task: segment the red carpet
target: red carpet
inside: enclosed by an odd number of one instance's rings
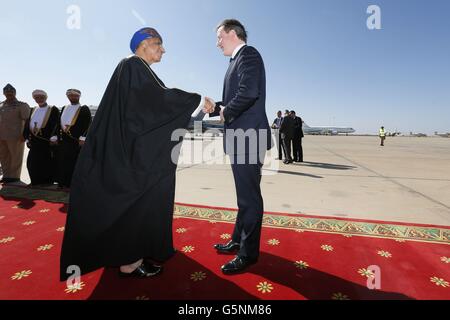
[[[232,257],[216,254],[211,244],[227,241],[232,231],[235,211],[177,204],[174,226],[175,245],[179,252],[165,266],[163,274],[158,277],[144,280],[136,279],[118,279],[116,269],[102,270],[83,277],[80,287],[74,288],[58,281],[59,256],[65,218],[67,195],[61,192],[9,187],[0,191],[0,299],[162,299],[179,300],[296,299],[450,299],[450,228],[435,226],[413,226],[404,224],[382,223],[266,213],[264,221],[260,261],[245,274],[228,277],[221,274],[219,267]],[[373,264],[381,268],[381,290],[369,290],[366,285],[368,273],[366,269]]]

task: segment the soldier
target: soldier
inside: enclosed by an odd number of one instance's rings
[[[23,158],[25,140],[22,135],[25,121],[29,118],[30,112],[29,104],[16,100],[16,90],[11,84],[7,84],[3,90],[6,100],[0,104],[0,162],[3,173],[2,183],[11,183],[20,181]]]

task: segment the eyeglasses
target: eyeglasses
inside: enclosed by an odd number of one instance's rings
[[[163,47],[163,43],[161,42],[156,42],[152,43],[147,44],[149,45],[158,46],[159,47]]]

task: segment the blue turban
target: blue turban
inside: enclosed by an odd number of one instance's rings
[[[133,53],[136,53],[137,50],[142,41],[153,38],[159,38],[162,42],[162,38],[160,35],[154,28],[146,27],[137,31],[133,36],[130,43],[130,48]]]

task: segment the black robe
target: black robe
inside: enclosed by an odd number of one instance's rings
[[[143,60],[135,56],[122,61],[116,69],[107,88],[88,134],[85,145],[82,150],[73,176],[68,215],[61,254],[60,275],[62,280],[67,278],[67,266],[78,265],[83,275],[102,267],[111,267],[131,264],[145,257],[164,262],[174,254],[172,234],[172,225],[175,191],[175,177],[178,158],[173,163],[171,157],[174,147],[178,148],[181,140],[171,141],[172,132],[177,129],[187,128],[192,114],[200,102],[200,96],[175,89],[167,89]]]
[[[28,145],[30,149],[27,159],[27,167],[32,185],[49,184],[54,183],[56,162],[55,161],[55,147],[50,145],[50,138],[57,134],[58,125],[60,117],[60,113],[57,107],[51,106],[50,109],[50,114],[47,121],[43,125],[43,126],[37,133],[33,133],[30,129],[30,125],[31,117],[35,109],[34,108],[25,124],[23,135],[26,140],[28,140]]]
[[[65,187],[70,187],[73,174],[75,167],[81,148],[79,144],[79,138],[87,135],[88,130],[92,120],[90,109],[86,106],[81,106],[75,123],[68,131],[62,130],[60,120],[58,123],[58,136],[57,159],[57,175],[56,179],[59,185]],[[61,116],[63,114],[65,107],[62,107]]]

